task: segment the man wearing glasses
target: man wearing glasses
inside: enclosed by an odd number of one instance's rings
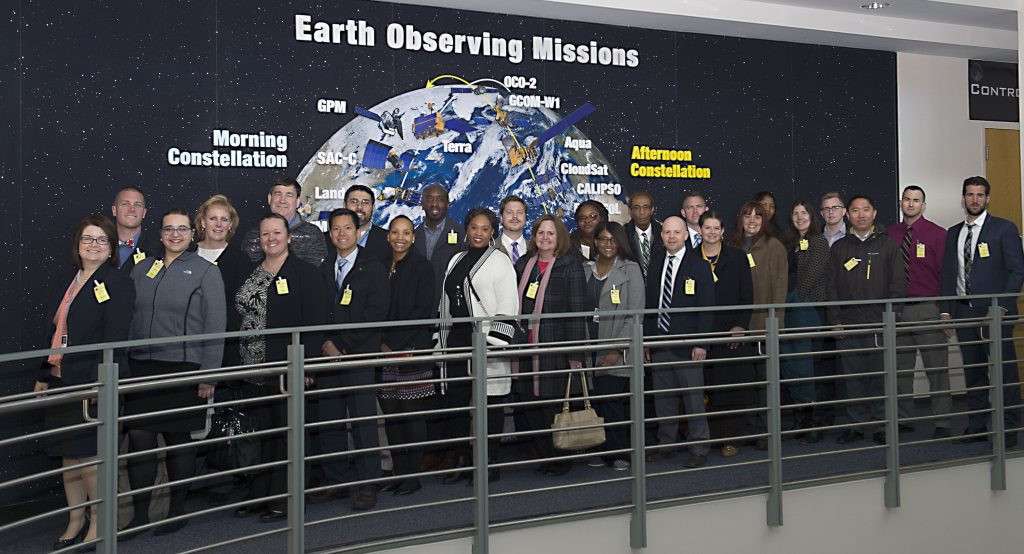
[[[361,254],[378,260],[390,267],[391,259],[391,250],[387,238],[387,230],[372,224],[372,218],[374,210],[374,194],[369,187],[357,184],[349,187],[346,191],[344,197],[345,207],[357,214],[359,222],[358,232],[359,232],[358,244]]]
[[[316,266],[320,265],[328,253],[327,244],[323,232],[314,224],[302,220],[297,212],[301,187],[293,177],[281,176],[272,184],[267,198],[268,206],[272,212],[283,216],[289,223],[291,240],[290,251],[300,259]],[[248,231],[243,238],[243,249],[254,263],[264,257],[259,241],[258,225]]]
[[[821,208],[820,212],[825,222],[823,233],[830,247],[837,241],[846,235],[846,229],[845,220],[846,210],[843,199],[838,192],[827,192],[822,197],[820,202]]]
[[[126,186],[118,191],[111,208],[116,226],[118,242],[116,251],[118,256],[118,267],[130,273],[136,264],[149,256],[160,256],[162,248],[158,237],[143,234],[142,225],[147,212],[144,195],[139,188],[132,186]]]

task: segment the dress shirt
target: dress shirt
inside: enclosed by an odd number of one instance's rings
[[[426,240],[425,246],[426,258],[429,260],[432,256],[439,239],[446,229],[443,221],[433,230],[425,222],[422,226]]]
[[[653,235],[652,237],[653,225],[649,224],[647,230],[641,230],[638,226],[634,226],[637,237],[637,245],[643,244],[644,238],[646,236],[648,240],[648,243],[653,251]],[[639,251],[637,254],[641,254]]]
[[[342,283],[354,266],[354,264],[359,253],[359,248],[354,248],[348,256],[343,257],[347,262],[342,270],[339,270],[337,263],[337,258],[335,261],[335,266],[334,270],[335,274],[335,283]]]
[[[132,242],[132,246],[117,246],[120,264],[119,267],[123,266],[134,253],[138,247],[142,232],[141,230],[133,236],[131,240]]]
[[[956,292],[958,296],[962,296],[966,295],[965,288],[964,261],[963,252],[968,230],[968,224],[965,220],[958,237],[957,242],[957,273]],[[975,219],[973,228],[971,249],[972,255],[972,261],[978,256],[977,246],[981,229],[987,216],[987,209]]]
[[[921,216],[911,227],[911,246],[909,254],[909,260],[908,279],[906,293],[908,298],[931,297],[940,296],[940,277],[944,254],[946,231],[938,225]],[[902,248],[903,240],[907,226],[905,221],[889,228],[888,232],[891,239]],[[924,259],[917,256],[918,244],[925,246]]]
[[[696,248],[700,244],[699,242],[701,238],[700,232],[687,226],[687,229],[689,233],[690,242],[692,247]]]
[[[520,256],[526,255],[527,249],[527,243],[525,236],[521,236],[516,240],[511,239],[511,238],[503,232],[500,237],[501,243],[507,253],[511,256],[513,251],[512,247],[512,243],[517,243]]]
[[[847,233],[845,225],[838,229],[837,232],[831,235],[828,235],[827,228],[823,229],[822,235],[826,238],[830,248],[835,242],[844,237]]]
[[[664,288],[667,277],[673,285],[673,298],[679,291],[674,290],[675,280],[685,254],[686,250],[687,249],[683,248],[673,255],[667,251],[661,273],[661,290],[665,289]],[[669,277],[666,274],[669,258],[674,256],[672,268],[672,273]],[[659,291],[659,299],[661,293]]]
[[[365,232],[362,227],[358,229],[359,234],[359,238],[357,240],[357,244],[361,247],[365,247],[367,243],[368,237],[373,228],[372,222],[366,225]]]

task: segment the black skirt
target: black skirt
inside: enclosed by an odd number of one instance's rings
[[[176,386],[126,395],[125,400],[125,415],[135,415],[190,406],[205,405],[208,401],[198,396],[198,384]],[[195,410],[189,412],[153,417],[126,422],[125,428],[163,432],[186,432],[204,429],[206,422],[206,410]],[[163,361],[130,359],[129,364],[131,378],[173,375],[177,373],[195,371],[199,369],[199,364],[184,362],[167,362]]]
[[[44,447],[47,455],[67,458],[85,458],[97,456],[97,436],[96,429],[86,429],[67,432],[48,437],[44,441]],[[69,427],[86,422],[83,416],[83,405],[81,401],[77,401],[48,406],[44,413],[44,427],[49,430]],[[52,377],[49,381],[49,391],[66,386],[59,378]],[[96,411],[95,406],[91,407],[90,415],[95,417]]]

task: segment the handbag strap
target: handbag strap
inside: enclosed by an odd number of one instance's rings
[[[562,408],[562,413],[569,413],[570,409],[569,405],[572,377],[575,373],[580,373],[579,377],[581,381],[585,409],[591,409],[588,387],[585,375],[582,374],[582,369],[571,372],[568,375],[565,395]]]

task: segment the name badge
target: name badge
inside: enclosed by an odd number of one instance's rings
[[[94,294],[97,302],[101,304],[111,299],[110,297],[104,283],[99,283],[97,282],[94,288]]]
[[[853,269],[859,264],[861,260],[857,258],[851,258],[844,264],[844,268],[848,271],[850,271]]]
[[[756,263],[752,255],[753,254],[747,253],[747,256],[749,267],[752,268],[756,267]]]
[[[289,291],[287,279],[283,278],[278,278],[276,281],[276,289],[278,295],[285,295],[289,294]]]
[[[610,292],[611,301],[613,305],[618,305],[621,303],[620,294],[620,290],[613,288]]]
[[[139,250],[133,256],[133,258],[134,264],[138,265],[141,261],[145,260],[146,256],[146,255],[143,251]]]
[[[535,281],[530,283],[527,289],[526,293],[526,297],[530,299],[535,299],[539,288],[539,284]]]
[[[695,295],[695,280],[691,278],[685,280],[685,295]]]
[[[978,243],[978,247],[979,257],[983,258],[987,258],[990,254],[989,247],[987,243]]]
[[[151,268],[146,274],[147,277],[153,279],[161,270],[164,266],[163,260],[156,260],[153,264]]]
[[[68,345],[68,335],[66,334],[62,334],[60,340],[60,346],[63,347],[67,347]]]
[[[809,241],[806,239],[801,239],[799,242],[799,250],[804,251],[808,250],[809,245]]]
[[[926,256],[926,249],[925,244],[921,243],[918,243],[916,247],[916,257],[919,258],[925,258]]]
[[[453,245],[457,244],[458,240],[458,236],[456,232],[454,231],[450,231],[447,235],[447,240],[448,244]]]
[[[340,305],[346,306],[350,305],[352,298],[352,292],[350,288],[346,287],[342,294],[341,300],[340,301]]]

